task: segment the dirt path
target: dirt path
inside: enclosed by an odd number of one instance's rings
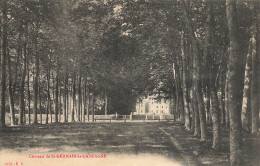
[[[8,151],[8,153],[21,153],[41,155],[42,154],[60,154],[61,152],[66,153],[89,154],[107,154],[107,157],[111,159],[119,156],[126,158],[135,160],[139,158],[141,162],[145,161],[150,161],[150,159],[156,159],[154,163],[163,160],[161,164],[169,162],[175,165],[186,165],[185,159],[177,147],[173,144],[171,139],[166,132],[164,132],[159,128],[165,125],[165,123],[66,123],[62,124],[36,125],[7,128],[0,133],[0,151]]]
[[[192,156],[186,152],[178,141],[172,136],[170,136],[172,135],[164,130],[165,129],[160,128],[159,129],[169,137],[173,145],[177,148],[181,155],[184,159],[185,162],[187,166],[202,166],[202,163],[198,161],[198,158],[197,158],[193,156]]]
[[[31,125],[11,127],[0,131],[0,157],[7,152],[11,154],[15,153],[32,154],[58,154],[62,153],[93,154],[107,154],[108,158],[118,160],[118,156],[121,159],[132,161],[144,162],[154,160],[154,164],[161,162],[165,163],[169,162],[169,165],[188,166],[228,166],[228,145],[228,130],[222,128],[223,142],[221,151],[216,151],[211,148],[212,135],[209,131],[209,140],[206,142],[202,142],[197,138],[192,136],[190,132],[185,131],[183,127],[177,123],[168,122],[124,123],[63,123],[43,125]],[[257,161],[259,164],[259,157],[256,157],[257,153],[257,145],[250,142],[255,142],[258,140],[245,134],[245,145],[247,164],[246,166],[256,166]]]

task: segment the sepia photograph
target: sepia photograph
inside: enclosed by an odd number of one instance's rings
[[[260,50],[260,0],[0,0],[0,166],[260,166]]]

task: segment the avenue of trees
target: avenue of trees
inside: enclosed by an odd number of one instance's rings
[[[243,166],[242,131],[254,133],[259,132],[260,72],[259,36],[260,13],[260,0],[199,0],[195,1],[183,0],[67,0],[0,0],[0,7],[0,67],[1,78],[0,95],[0,127],[6,127],[6,115],[10,120],[10,126],[43,123],[43,114],[45,114],[45,123],[89,120],[98,107],[98,103],[103,114],[129,114],[134,111],[136,102],[140,96],[146,96],[157,92],[164,93],[174,104],[172,111],[175,119],[184,125],[186,130],[197,136],[203,141],[207,141],[208,137],[207,124],[213,124],[213,137],[212,148],[219,149],[222,141],[221,130],[221,124],[230,127],[230,166]]]

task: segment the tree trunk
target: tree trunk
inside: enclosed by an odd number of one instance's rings
[[[89,121],[89,117],[90,103],[90,90],[88,85],[87,90],[87,111],[86,109],[87,113],[87,121]]]
[[[36,36],[34,45],[35,47],[35,67],[36,71],[35,69],[34,84],[34,119],[33,123],[36,124],[38,123],[37,119],[37,115],[38,101],[38,87],[39,81],[38,83],[39,75],[39,59],[37,44],[37,38]]]
[[[39,105],[40,119],[40,124],[42,124],[42,99],[41,101],[42,98],[41,93],[40,89],[41,91],[41,87],[39,83]]]
[[[12,80],[11,63],[11,58],[9,53],[9,49],[7,45],[8,66],[8,71],[9,89],[9,102],[11,118],[11,126],[14,125],[15,121],[15,106],[14,99],[15,93],[16,91],[18,70],[18,66],[20,66],[20,62],[19,61],[21,55],[22,57],[22,47],[23,49],[22,41],[21,37],[22,37],[21,33],[19,33],[18,38],[18,43],[17,54],[15,67],[14,74],[14,80]]]
[[[177,113],[179,115],[178,113],[180,111],[179,108],[179,77],[177,76],[177,72],[179,72],[176,65],[177,60],[175,58],[175,63],[173,63],[173,75],[175,83],[175,91],[176,95],[175,93],[176,98],[175,107],[175,114],[176,114],[175,118],[177,119],[179,120],[179,117],[178,115],[178,118],[177,117]],[[139,109],[139,114],[140,112],[140,107]]]
[[[211,97],[212,111],[212,115],[213,131],[213,146],[211,146],[215,149],[219,149],[221,144],[221,138],[220,121],[220,110],[218,98],[217,93],[217,87],[213,85],[211,87]]]
[[[225,118],[225,122],[226,126],[229,126],[229,121],[230,123],[229,116],[229,108],[228,93],[228,80],[229,76],[228,75],[228,71],[226,72],[225,87],[225,116],[226,114]]]
[[[59,96],[59,122],[61,122],[61,112],[62,106],[61,93],[62,92],[61,89],[61,81],[59,78],[59,87],[60,91]]]
[[[178,118],[180,122],[180,123],[184,124],[184,114],[183,99],[182,94],[183,96],[181,84],[181,79],[180,77],[181,73],[179,67],[178,60],[176,57],[175,62],[173,65],[174,72],[175,76],[176,88],[176,97],[177,95],[176,103],[177,101],[176,107],[178,114]]]
[[[48,98],[46,102],[45,102],[46,116],[45,124],[48,124],[48,118],[49,120],[48,116],[49,108]]]
[[[30,78],[29,63],[29,58],[26,59],[28,59],[27,66],[27,72],[28,70],[27,75],[27,86],[28,100],[28,123],[31,124],[31,102],[30,87]]]
[[[69,108],[69,90],[68,81],[67,79],[67,83],[66,94],[66,122],[68,122]],[[68,77],[67,76],[67,78],[68,78]]]
[[[74,117],[73,118],[72,115],[74,116],[73,110],[73,79],[72,77],[72,82],[70,87],[69,102],[69,108],[71,115],[70,121],[73,122],[74,121]]]
[[[76,91],[75,93],[76,89],[76,77],[75,79],[76,75],[75,77],[75,72],[74,70],[73,75],[72,90],[72,115],[71,119],[72,117],[71,121],[74,122],[75,121],[74,117],[75,111],[75,106],[76,98],[75,100]]]
[[[66,72],[64,80],[64,84],[63,99],[63,118],[64,122],[68,122],[67,117],[67,111],[68,107],[67,102],[67,96],[68,88],[67,90],[68,82],[68,73],[67,62],[66,64]],[[67,59],[67,56],[66,57]]]
[[[8,83],[9,99],[10,114],[11,120],[11,126],[14,126],[15,124],[15,118],[14,101],[13,96],[14,98],[13,89],[12,85],[13,85],[11,74],[12,73],[11,68],[11,58],[9,53],[9,49],[7,45],[7,51],[8,67]],[[21,48],[19,45],[18,54],[21,54]]]
[[[176,121],[176,111],[177,113],[176,108],[176,104],[177,98],[175,95],[174,98],[172,100],[172,112],[174,117],[174,121]]]
[[[260,84],[260,60],[260,42],[259,26],[260,24],[260,11],[259,13],[260,7],[260,3],[259,1],[255,1],[255,5],[254,9],[256,20],[256,31],[257,29],[256,36],[256,40],[253,40],[252,46],[253,45],[257,46],[256,47],[256,52],[252,54],[252,74],[251,93],[251,98],[252,122],[252,126],[251,133],[253,134],[258,132],[259,126],[259,112],[260,88],[259,84]],[[254,43],[255,41],[256,43],[256,44]]]
[[[194,130],[194,136],[199,136],[200,132],[200,120],[199,115],[198,104],[196,96],[195,87],[193,87],[192,94],[193,98],[192,96],[193,100],[192,98],[193,102],[194,118],[194,125],[195,123]]]
[[[210,85],[207,85],[206,92],[206,102],[205,100],[206,104],[205,102],[206,106],[206,121],[207,123],[211,123],[212,122],[211,111],[210,98],[210,94],[211,90]]]
[[[92,92],[92,121],[96,120],[94,119],[95,111],[94,113],[95,109],[95,99],[94,92]]]
[[[180,123],[183,124],[185,123],[184,110],[183,96],[182,95],[183,95],[181,91],[181,95],[179,98],[179,102],[180,106],[179,115]]]
[[[214,78],[215,78],[217,74],[215,73],[213,69],[215,64],[214,63],[213,58],[214,60],[214,53],[212,49],[213,41],[212,37],[213,29],[213,16],[212,12],[213,8],[213,3],[215,3],[211,0],[207,0],[206,3],[206,11],[207,15],[206,26],[206,38],[204,50],[204,55],[206,58],[207,65],[206,68],[208,72],[205,74],[206,94],[206,110],[207,116],[206,121],[209,123],[213,122],[212,121],[212,117],[211,112],[212,114],[211,96],[211,92],[215,89],[211,89],[212,84],[214,87],[215,85]]]
[[[59,108],[59,67],[57,67],[57,71],[55,80],[56,80],[55,95],[55,122],[58,123],[59,122],[58,118]],[[57,65],[59,65],[58,63]]]
[[[82,107],[81,109],[82,101],[81,86],[81,73],[79,73],[78,89],[78,105],[77,120],[80,121],[81,121],[80,115],[81,111]]]
[[[197,88],[198,86],[196,93],[197,100],[198,104],[199,112],[200,125],[201,137],[201,141],[206,141],[207,137],[206,121],[206,119],[204,107],[203,97],[201,85],[201,84],[200,80],[197,84]]]
[[[222,71],[221,75],[220,78],[221,76],[220,83],[220,89],[221,93],[219,98],[221,111],[221,124],[225,124],[226,111],[225,110],[225,101],[224,103],[225,97],[225,72]]]
[[[187,87],[187,80],[186,82],[187,76],[187,71],[186,60],[185,53],[187,53],[186,48],[185,42],[184,39],[184,34],[182,33],[181,49],[182,51],[182,72],[183,70],[182,75],[183,73],[182,79],[182,83],[183,99],[184,112],[185,114],[184,113],[185,128],[188,132],[189,131],[191,130],[190,125],[190,112],[187,99],[187,93],[188,95],[187,90],[188,92]]]
[[[197,46],[195,42],[193,42],[195,46],[194,47],[194,62],[196,67],[195,70],[196,76],[194,81],[195,83],[195,89],[196,99],[198,104],[200,127],[201,141],[206,141],[207,139],[206,119],[205,109],[204,105],[203,96],[200,74],[200,70],[198,54],[198,50]]]
[[[214,59],[216,59],[212,48],[215,43],[213,43],[212,35],[213,27],[213,20],[214,18],[212,13],[213,7],[213,1],[209,0],[207,2],[207,20],[206,39],[205,56],[207,57],[208,67],[209,82],[207,88],[207,94],[210,93],[209,97],[208,95],[207,95],[210,100],[211,107],[209,113],[211,113],[211,118],[213,126],[213,146],[211,146],[215,149],[219,149],[220,147],[221,140],[220,121],[220,116],[221,112],[218,97],[218,91],[217,84],[219,83],[218,78],[217,76],[222,74],[219,74],[219,68]]]
[[[67,94],[66,96],[67,88],[67,80],[66,82],[67,78],[67,75],[66,75],[64,80],[64,84],[63,99],[63,122],[67,122],[67,117],[66,119],[67,115],[66,116],[67,110],[66,112],[67,109],[67,98],[66,100]]]
[[[194,58],[194,64],[196,76],[194,82],[195,87],[196,87],[195,92],[198,104],[200,121],[201,139],[201,141],[205,141],[207,139],[206,120],[205,108],[204,105],[202,87],[202,83],[201,74],[202,74],[201,70],[200,61],[202,61],[200,56],[202,52],[201,47],[203,47],[199,45],[198,38],[196,38],[196,37],[192,22],[191,21],[191,15],[190,10],[191,12],[189,1],[187,0],[182,0],[182,4],[184,7],[184,14],[187,22],[187,26],[188,34],[191,38],[191,42],[193,50]]]
[[[84,91],[83,100],[82,115],[82,121],[85,122],[85,118],[86,108],[87,104],[86,106],[87,102],[87,79],[85,79],[84,82]]]
[[[50,111],[51,113],[51,102],[50,87],[50,61],[49,64],[47,65],[49,65],[47,73],[47,98],[48,102],[47,100],[48,105],[47,103],[46,116],[46,124],[50,123],[48,122],[49,118],[48,119],[49,113]]]
[[[194,108],[193,93],[192,89],[191,87],[190,94],[190,99],[191,97],[190,105],[190,109],[192,114],[191,117],[192,115],[191,126],[191,132],[194,133],[195,129],[195,113]]]
[[[25,113],[25,107],[24,94],[25,80],[26,76],[26,72],[27,64],[26,65],[27,59],[27,45],[25,42],[24,47],[24,52],[23,69],[21,78],[20,87],[20,101],[19,118],[19,124],[21,125],[25,124],[25,118],[26,120]]]
[[[192,81],[191,94],[192,108],[193,106],[194,115],[193,120],[194,118],[194,131],[193,135],[195,136],[199,136],[200,134],[200,126],[199,111],[197,98],[196,91],[196,73],[195,69],[196,65],[195,60],[195,56],[192,52],[192,56],[191,60],[192,58],[191,64],[192,62]]]
[[[106,102],[108,102],[107,95],[107,90],[105,90],[105,98],[104,96],[105,100],[104,98],[105,102],[105,109],[104,107],[105,111],[105,115],[107,115],[108,111],[107,112],[108,107],[108,103]]]
[[[6,89],[6,65],[7,51],[6,53],[7,45],[7,29],[6,24],[3,24],[2,27],[3,27],[2,42],[2,48],[1,65],[1,111],[0,118],[1,122],[0,123],[0,127],[4,127],[6,126],[5,121],[5,107]],[[2,12],[3,21],[4,23],[7,22],[7,15],[6,10],[7,6],[6,1],[3,1]]]
[[[252,56],[252,42],[253,38],[251,38],[249,43],[249,47],[247,57],[245,70],[243,95],[242,111],[241,116],[242,124],[242,128],[247,131],[250,131],[249,127],[249,115],[251,111],[250,108],[250,92],[251,76],[250,72],[251,74]]]
[[[176,99],[175,111],[176,113],[176,120],[180,121],[180,117],[179,114],[180,116],[179,111],[180,111],[179,106],[179,97],[177,94]],[[177,92],[176,91],[176,93],[177,93]],[[140,109],[139,110],[140,112]]]
[[[242,73],[239,73],[240,68],[242,67],[240,63],[242,57],[239,54],[237,34],[236,35],[237,28],[235,19],[236,15],[235,10],[236,12],[236,0],[226,0],[226,8],[228,24],[229,33],[230,51],[228,69],[229,74],[228,83],[228,102],[229,106],[230,124],[230,166],[243,166],[242,157],[242,136],[241,127],[242,129],[241,120],[241,110],[242,104],[241,106],[242,101],[239,99],[242,99],[242,95],[239,90],[243,84],[243,79],[240,80]]]
[[[54,109],[53,111],[54,115],[54,121],[57,122],[58,122],[58,117],[57,119],[55,118],[59,116],[56,115],[56,109],[58,114],[58,109],[55,107],[58,107],[57,102],[59,101],[55,102],[57,101],[55,100],[59,98],[55,98],[55,94],[57,93],[56,90],[57,90],[56,87],[57,89],[55,82],[56,77],[54,77],[54,71],[52,71],[52,96],[53,102],[52,100],[54,107],[53,105]],[[51,123],[52,121],[52,113],[51,115]]]
[[[50,96],[51,98],[50,93],[50,75],[48,70],[47,72],[47,102],[46,106],[47,104],[46,111],[46,117],[45,124],[48,124],[49,122],[49,118],[50,104]]]
[[[71,116],[72,112],[72,99],[71,101],[72,96],[71,98],[72,92],[71,93],[72,86],[68,86],[67,99],[67,105],[68,109],[67,116],[68,123],[69,121],[69,115],[68,114],[70,114]],[[71,118],[70,116],[70,120],[71,122]]]

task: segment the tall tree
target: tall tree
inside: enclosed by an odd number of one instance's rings
[[[251,97],[250,93],[251,87],[250,89],[251,79],[251,75],[252,57],[252,39],[253,41],[252,37],[250,40],[248,52],[246,62],[244,81],[243,98],[242,111],[241,116],[242,122],[242,126],[244,130],[249,131],[250,127],[250,123],[249,125],[250,120],[250,116],[249,116],[251,111],[250,106],[251,108]]]
[[[190,122],[190,115],[189,104],[187,100],[188,98],[188,94],[187,83],[186,79],[187,81],[187,66],[186,64],[188,51],[185,49],[187,49],[187,45],[184,40],[184,34],[182,34],[182,39],[181,43],[182,51],[182,74],[183,74],[182,78],[183,78],[182,82],[183,98],[184,107],[185,113],[185,126],[186,130],[190,131],[191,130],[190,125],[191,127]]]
[[[14,101],[14,93],[13,88],[14,88],[12,83],[13,83],[11,75],[12,71],[11,70],[11,57],[8,46],[7,47],[7,53],[8,69],[8,84],[9,100],[10,113],[11,121],[11,126],[15,125],[15,118]],[[20,52],[17,54],[21,54],[21,46],[19,46],[18,50],[16,51]],[[20,39],[21,42],[21,37],[19,37]],[[22,44],[18,44],[20,45]]]
[[[25,87],[26,71],[27,66],[26,62],[27,64],[27,45],[25,42],[23,45],[23,63],[22,68],[23,66],[22,71],[22,79],[20,83],[20,101],[19,118],[19,122],[20,124],[24,124],[25,120],[26,120],[25,113],[25,99],[24,95]]]
[[[236,0],[226,0],[226,9],[229,33],[229,43],[230,41],[229,48],[230,50],[228,68],[228,99],[230,122],[230,162],[231,166],[242,166],[243,164],[242,159],[243,161],[242,154],[242,136],[241,127],[242,129],[241,122],[241,99],[242,97],[240,89],[243,84],[243,79],[241,79],[241,73],[239,73],[239,68],[241,68],[241,59],[243,55],[239,54],[238,37],[237,33],[236,16],[237,15],[236,10]]]
[[[5,121],[5,114],[6,108],[5,104],[6,96],[6,70],[7,46],[7,1],[3,1],[1,7],[2,5],[2,23],[1,23],[3,28],[2,29],[2,46],[1,63],[1,114],[0,121],[1,119],[0,126],[0,127],[4,127],[6,126]]]
[[[260,18],[260,11],[259,13],[260,7],[260,2],[256,0],[254,6],[254,15],[256,23],[255,25],[256,31],[256,40],[253,40],[253,46],[255,43],[256,47],[256,52],[252,54],[252,74],[251,93],[251,99],[252,121],[252,128],[251,132],[254,133],[258,132],[259,124],[259,105],[260,94],[259,96],[260,89],[259,85],[260,81],[260,57],[260,36],[259,32]]]
[[[38,101],[38,91],[40,68],[40,63],[38,51],[38,37],[39,25],[40,27],[39,23],[36,23],[36,28],[35,26],[36,31],[35,34],[36,32],[34,39],[34,50],[35,50],[34,54],[35,60],[35,65],[34,63],[35,67],[34,80],[34,87],[33,85],[34,91],[34,109],[33,113],[34,117],[33,123],[36,124],[38,123],[37,118]]]
[[[214,54],[213,49],[213,39],[212,35],[213,31],[213,18],[214,20],[213,13],[213,1],[208,0],[206,4],[207,6],[207,19],[206,24],[207,22],[206,33],[206,47],[204,51],[205,51],[206,57],[208,57],[208,65],[209,70],[208,72],[209,78],[208,83],[209,81],[208,88],[210,92],[211,114],[213,126],[213,148],[218,149],[220,146],[221,137],[220,134],[220,114],[221,112],[219,104],[218,95],[218,88],[217,84],[219,83],[218,79],[219,78],[215,76],[221,75],[219,73],[219,68],[214,59],[217,59]]]
[[[59,70],[60,63],[59,56],[57,56],[57,61],[56,59],[57,65],[56,72],[55,83],[56,81],[55,88],[55,122],[58,123],[59,121],[58,115],[60,107],[59,108],[59,104],[60,106],[59,101],[60,103],[59,98],[59,84],[60,70],[59,72],[60,68]]]
[[[193,25],[191,21],[191,14],[190,5],[189,1],[182,0],[182,4],[184,8],[185,19],[186,19],[188,26],[188,32],[191,38],[192,47],[193,49],[195,68],[196,78],[194,81],[194,82],[196,89],[196,96],[198,104],[200,121],[201,140],[204,141],[207,139],[206,120],[204,103],[203,99],[202,82],[202,75],[201,77],[202,72],[202,68],[200,64],[201,60],[202,49],[203,49],[200,43],[198,38],[196,38],[196,33],[195,33]]]

